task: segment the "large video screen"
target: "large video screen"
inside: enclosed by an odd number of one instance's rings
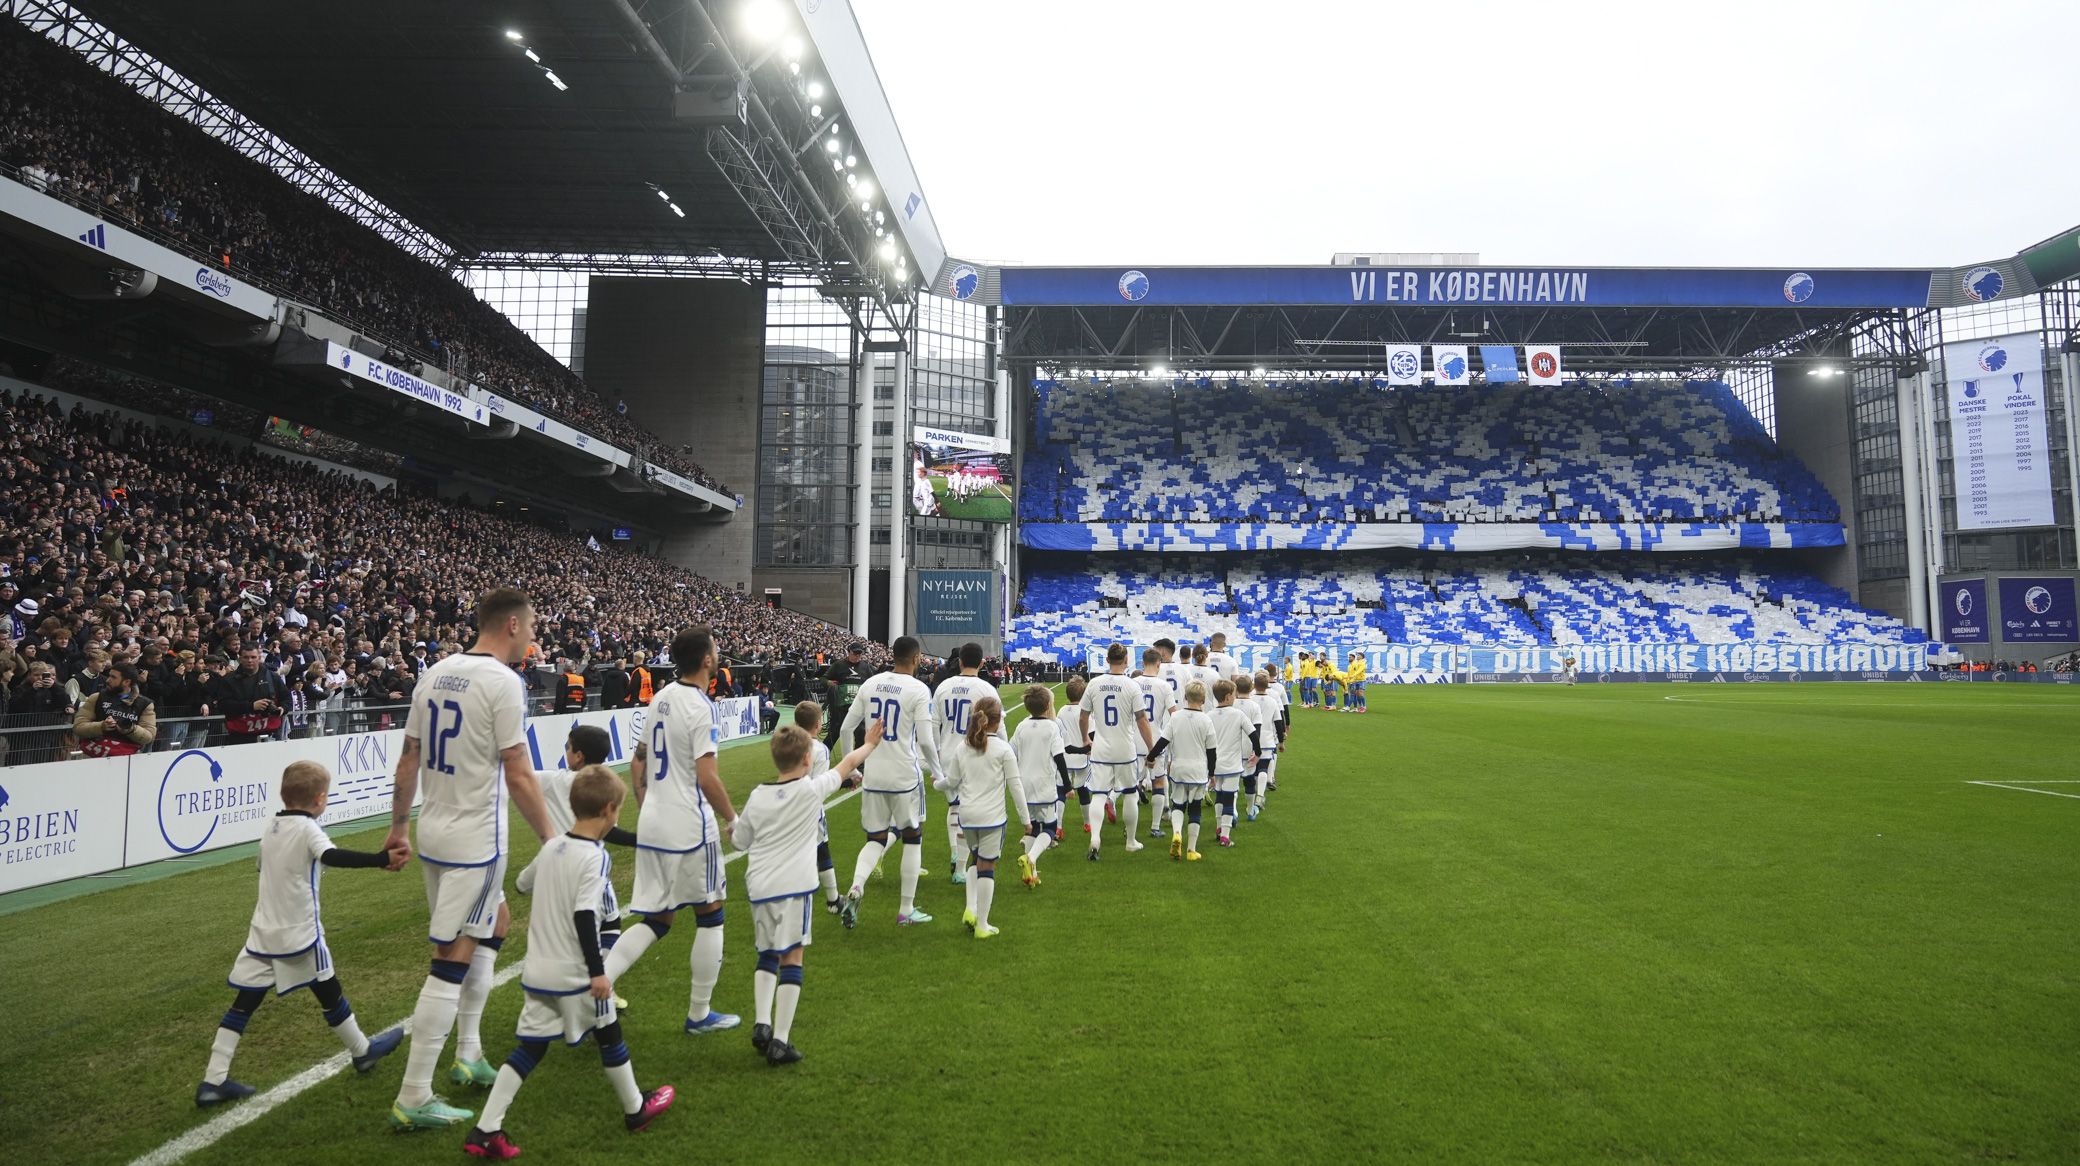
[[[912,511],[919,516],[1006,523],[1013,519],[1016,490],[1008,439],[917,426],[913,431],[910,449],[910,490]]]

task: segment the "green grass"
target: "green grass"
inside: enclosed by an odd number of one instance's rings
[[[622,982],[638,1078],[680,1086],[679,1106],[640,1140],[625,1137],[593,1051],[557,1049],[520,1095],[507,1127],[534,1161],[900,1161],[1927,1162],[2080,1160],[2080,800],[1966,784],[1984,778],[2074,794],[2074,694],[2044,686],[1818,686],[1372,687],[1369,717],[1304,712],[1269,813],[1199,865],[1173,865],[1158,848],[1086,864],[1072,844],[1042,860],[1043,888],[1001,887],[995,943],[977,946],[960,926],[936,799],[920,901],[940,922],[898,932],[893,859],[852,934],[819,914],[795,1036],[807,1060],[769,1071],[739,1032],[702,1040],[681,1036],[689,926],[675,929]],[[252,868],[240,862],[0,918],[0,1136],[24,1162],[120,1162],[205,1120],[189,1106],[251,905]],[[330,1080],[191,1159],[202,1163],[459,1161],[459,1135],[388,1136],[382,1119],[402,1069],[401,1053],[369,1076]],[[327,931],[350,998],[369,1029],[407,1015],[426,968],[418,875],[336,870],[326,877]],[[238,1055],[239,1077],[264,1088],[337,1051],[308,995],[263,1007]],[[720,1008],[749,1012],[752,952],[737,863]],[[767,775],[762,746],[725,751],[724,778],[739,791]],[[494,995],[483,1029],[497,1058],[521,1001],[512,985]],[[842,880],[856,851],[856,800],[831,813]]]

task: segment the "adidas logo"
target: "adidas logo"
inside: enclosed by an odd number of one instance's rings
[[[106,242],[105,225],[98,223],[87,231],[77,237],[80,242],[99,249],[106,250]]]

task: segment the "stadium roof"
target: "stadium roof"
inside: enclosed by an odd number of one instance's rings
[[[496,6],[376,0],[345,4],[282,4],[269,0],[216,0],[200,5],[144,0],[75,0],[78,8],[448,244],[466,259],[489,253],[636,254],[745,257],[827,273],[833,264],[877,265],[872,230],[816,143],[838,121],[845,145],[888,189],[876,205],[927,276],[940,265],[938,240],[848,5],[838,0],[812,5],[801,21],[780,9],[768,38],[746,34],[735,9],[714,0],[511,0]],[[727,123],[746,149],[722,160],[709,130]],[[832,94],[812,103],[808,87],[827,78]],[[771,188],[746,195],[746,179]],[[792,69],[780,46],[802,58]]]

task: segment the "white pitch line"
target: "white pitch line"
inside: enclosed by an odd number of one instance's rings
[[[2038,789],[2028,786],[1989,781],[1969,781],[1965,783],[1981,786],[2014,790],[2021,792],[2029,792],[2058,797],[2080,799],[2080,794],[2068,793]]]
[[[213,1145],[234,1131],[261,1118],[301,1094],[347,1070],[351,1057],[342,1051],[241,1103],[206,1123],[190,1130],[131,1162],[129,1166],[171,1166],[189,1155]],[[492,985],[493,991],[511,982],[520,974],[523,961],[514,961],[495,974]],[[835,806],[856,796],[859,791],[854,788],[827,802],[826,806]],[[408,1016],[395,1024],[378,1030],[385,1031],[390,1027],[402,1027],[409,1037],[412,1019]],[[745,852],[739,851],[725,856],[724,865],[743,857]]]

